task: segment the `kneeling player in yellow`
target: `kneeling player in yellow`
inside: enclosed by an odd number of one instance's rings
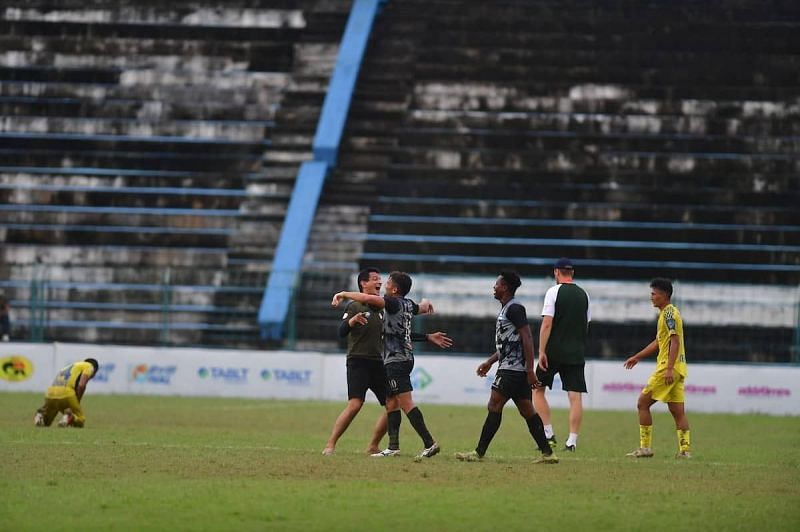
[[[685,413],[684,384],[688,373],[686,361],[682,320],[678,309],[670,301],[673,291],[672,283],[669,279],[657,278],[651,282],[651,300],[654,306],[660,309],[657,325],[657,338],[623,364],[626,369],[631,369],[643,358],[658,352],[656,369],[641,392],[637,404],[640,427],[640,447],[626,455],[634,458],[652,457],[652,416],[649,408],[657,401],[665,402],[675,421],[679,448],[676,458],[690,458],[690,440],[689,425]]]
[[[44,405],[37,410],[34,419],[35,426],[50,426],[58,412],[62,412],[63,416],[59,423],[59,426],[83,427],[85,423],[85,416],[81,407],[80,401],[85,392],[87,383],[96,375],[98,367],[98,361],[92,358],[88,358],[83,361],[73,363],[61,369],[46,392]]]

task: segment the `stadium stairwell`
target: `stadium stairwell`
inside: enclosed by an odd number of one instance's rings
[[[303,163],[299,171],[275,253],[272,271],[268,279],[258,316],[258,322],[262,338],[272,340],[282,340],[285,330],[285,323],[296,279],[300,271],[312,221],[327,173],[335,165],[341,139],[359,72],[373,24],[382,0],[355,0],[343,35],[335,68],[330,82],[313,142],[314,160]]]

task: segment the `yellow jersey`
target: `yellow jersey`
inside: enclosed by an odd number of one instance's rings
[[[86,375],[91,378],[95,372],[92,363],[81,361],[69,365],[61,369],[48,389],[46,395],[47,398],[58,399],[65,398],[76,393],[76,387],[82,375]]]
[[[679,340],[679,349],[674,368],[675,373],[686,377],[688,373],[684,344],[683,325],[679,310],[673,304],[669,304],[660,311],[657,324],[657,341],[659,349],[658,351],[656,372],[664,372],[667,368],[669,356],[670,340],[673,335],[677,335]]]

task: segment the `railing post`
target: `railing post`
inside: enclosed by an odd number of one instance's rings
[[[171,281],[171,269],[167,267],[162,276],[161,299],[161,315],[162,319],[161,328],[161,344],[165,346],[169,345],[170,335],[170,314],[172,294]]]
[[[794,339],[791,351],[791,362],[796,364],[800,363],[800,286],[799,284],[796,293],[795,318]]]
[[[30,292],[29,340],[33,342],[40,342],[44,341],[44,333],[46,325],[47,313],[46,308],[47,268],[41,265],[36,265],[31,279]]]

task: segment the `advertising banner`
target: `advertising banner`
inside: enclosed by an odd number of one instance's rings
[[[689,374],[685,386],[685,403],[687,411],[742,413],[753,412],[800,415],[800,368],[785,366],[768,366],[713,364],[695,364],[688,367]],[[593,361],[592,397],[592,408],[614,410],[635,409],[638,396],[655,368],[655,362],[641,363],[631,370],[625,370],[620,362]],[[664,405],[658,403],[652,408],[666,410]]]
[[[314,352],[212,350],[78,344],[38,344],[0,343],[0,391],[31,391],[44,393],[59,368],[89,357],[96,358],[101,365],[89,388],[91,393],[104,393],[258,398],[347,400],[346,360],[343,354],[328,355]],[[781,415],[800,415],[800,368],[794,366],[725,364],[692,364],[685,389],[687,411],[741,413],[756,412]],[[497,366],[483,379],[475,374],[482,357],[417,356],[411,377],[415,400],[422,404],[486,405]],[[625,370],[621,361],[588,361],[585,371],[589,394],[582,397],[585,409],[622,410],[635,411],[638,396],[655,368],[655,362],[641,362],[633,370]],[[547,391],[548,401],[553,408],[568,408],[569,402],[557,377],[553,389]],[[665,405],[656,403],[654,410],[667,410]],[[367,402],[376,401],[368,391]]]
[[[258,351],[206,351],[199,353],[194,350],[171,350],[178,369],[175,384],[176,393],[186,395],[294,399],[321,399],[323,376],[321,354],[281,351],[274,352]]]

